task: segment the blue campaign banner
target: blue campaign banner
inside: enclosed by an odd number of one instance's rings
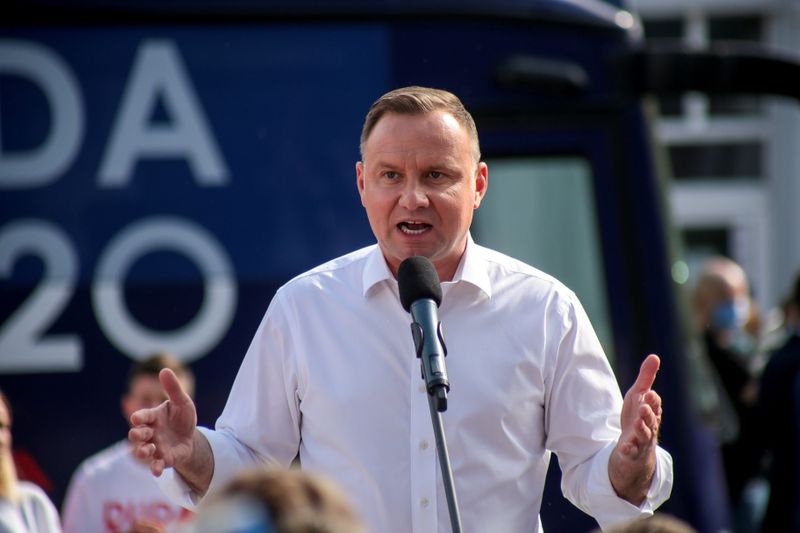
[[[351,229],[334,224],[339,213],[351,213],[357,204],[353,179],[360,126],[369,104],[388,86],[387,37],[381,28],[366,26],[320,28],[263,26],[250,28],[78,28],[4,32],[2,63],[11,63],[10,54],[28,60],[26,68],[3,67],[2,150],[2,221],[44,215],[72,237],[83,261],[80,278],[86,280],[109,238],[132,221],[148,215],[169,214],[198,221],[228,247],[238,275],[259,278],[266,273],[295,271],[298,259],[313,263],[320,255],[317,248],[336,249],[338,240],[350,241]],[[31,158],[27,176],[15,174],[21,156],[41,148],[50,141],[60,144],[61,156]],[[308,210],[298,210],[298,198],[309,200]],[[322,243],[317,233],[321,227],[330,233]]]
[[[199,413],[202,423],[213,424],[244,353],[276,287],[315,264],[374,241],[356,193],[355,168],[361,124],[371,102],[390,88],[389,38],[386,27],[367,24],[319,24],[307,25],[5,28],[0,33],[0,385],[16,405],[15,442],[28,451],[54,484],[53,494],[57,502],[77,461],[125,434],[125,425],[118,408],[129,363],[163,349],[192,364],[197,376]]]
[[[369,103],[387,87],[386,36],[374,27],[265,28],[53,29],[5,34],[0,70],[3,83],[0,225],[5,231],[4,249],[11,254],[27,239],[39,243],[35,251],[50,268],[49,279],[78,286],[98,284],[185,283],[214,277],[255,282],[282,278],[369,240],[368,228],[353,216],[359,213],[354,176],[360,125]],[[16,268],[2,279],[5,284],[39,283],[41,272],[35,268]],[[159,261],[163,253],[182,256]],[[219,296],[224,307],[231,297]]]

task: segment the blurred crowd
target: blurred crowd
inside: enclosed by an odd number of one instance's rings
[[[737,533],[800,531],[798,440],[800,428],[800,274],[790,292],[775,310],[763,314],[754,301],[747,275],[740,265],[725,257],[712,257],[705,262],[693,291],[692,304],[696,325],[702,333],[706,354],[713,369],[724,420],[720,433],[722,460],[732,512],[733,530]]]
[[[147,465],[133,456],[128,439],[124,439],[82,461],[69,484],[61,515],[41,487],[18,478],[11,451],[12,416],[10,402],[0,390],[0,533],[189,533],[365,533],[363,526],[340,489],[324,476],[296,470],[257,469],[243,472],[220,491],[204,500],[195,514],[173,503],[162,491]],[[195,389],[192,371],[172,356],[160,353],[132,365],[127,380],[127,389],[121,400],[121,411],[127,420],[134,411],[158,405],[167,399],[157,376],[163,368],[171,369],[190,393]]]

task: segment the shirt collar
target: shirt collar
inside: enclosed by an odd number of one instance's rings
[[[483,248],[477,245],[473,240],[470,233],[467,234],[467,245],[464,254],[451,283],[454,284],[463,281],[475,286],[483,292],[489,299],[492,295],[491,284],[487,268],[487,263],[483,253]]]
[[[365,297],[372,287],[384,281],[396,281],[387,264],[379,246],[376,244],[367,256],[362,275],[362,280],[363,294]]]
[[[470,233],[468,233],[465,252],[455,274],[452,282],[444,282],[444,287],[463,281],[475,286],[491,298],[491,284],[482,248],[474,243]],[[390,270],[380,249],[379,245],[375,245],[367,257],[362,276],[363,295],[366,296],[372,287],[383,281],[397,282]]]

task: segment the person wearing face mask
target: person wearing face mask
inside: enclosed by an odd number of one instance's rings
[[[761,378],[759,405],[760,434],[769,457],[768,477],[770,485],[770,493],[762,527],[763,532],[774,531],[800,532],[800,462],[797,457],[800,446],[800,274],[798,274],[791,294],[785,306],[785,325],[788,335],[785,343],[772,354]]]
[[[759,468],[756,439],[753,429],[758,387],[757,376],[757,354],[759,321],[757,309],[751,298],[747,276],[742,267],[728,258],[715,257],[706,261],[699,277],[692,300],[696,322],[702,332],[707,356],[719,376],[720,384],[735,412],[738,423],[738,432],[723,440],[721,448],[728,488],[728,493],[735,515],[736,531],[751,531],[753,519],[745,509],[742,496],[747,483],[757,475]]]

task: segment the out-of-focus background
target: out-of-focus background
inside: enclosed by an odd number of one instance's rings
[[[662,444],[675,456],[676,488],[664,509],[703,531],[756,531],[770,490],[759,458],[745,489],[732,491],[722,449],[745,433],[738,404],[757,409],[757,382],[771,352],[788,337],[784,304],[800,265],[800,86],[800,2],[793,0],[636,0],[529,0],[416,2],[330,2],[40,0],[14,3],[0,24],[0,385],[14,407],[15,454],[21,475],[40,484],[60,506],[70,477],[82,459],[126,436],[120,403],[129,364],[163,350],[190,364],[197,378],[196,399],[201,424],[214,425],[244,353],[275,290],[292,277],[328,259],[374,242],[356,193],[354,170],[361,124],[371,102],[390,89],[413,84],[445,88],[458,94],[475,116],[491,178],[491,189],[472,226],[475,241],[514,255],[558,277],[576,291],[587,309],[623,389],[630,385],[644,354],[660,353],[663,363],[656,386],[667,405]],[[725,256],[742,267],[750,286],[743,292],[751,300],[747,351],[734,355],[753,387],[731,392],[697,319],[696,287],[710,257]],[[553,462],[541,514],[547,531],[589,531],[595,524],[559,496],[557,462]]]
[[[800,155],[797,149],[800,114],[794,101],[750,95],[726,97],[690,93],[659,98],[659,118],[656,124],[656,135],[668,151],[672,177],[669,192],[673,220],[682,237],[686,259],[693,274],[706,256],[717,254],[728,256],[744,267],[749,276],[755,299],[765,311],[777,306],[789,291],[800,262],[800,213],[797,208],[800,203]],[[699,0],[695,1],[633,0],[629,5],[642,19],[647,40],[652,43],[679,40],[694,48],[701,49],[720,44],[765,45],[778,52],[792,56],[800,54],[800,4],[795,0]],[[786,79],[786,86],[797,84],[794,80]]]

